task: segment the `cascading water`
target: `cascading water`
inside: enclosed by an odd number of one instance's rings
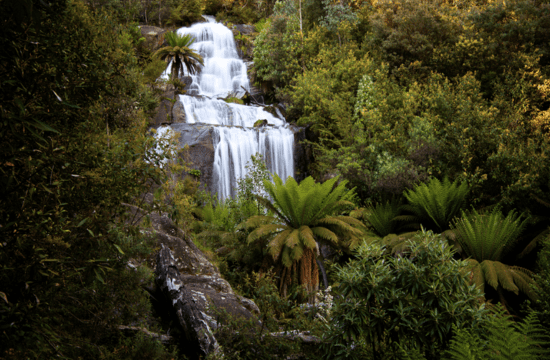
[[[227,102],[218,98],[230,95],[239,96],[250,90],[246,64],[239,58],[231,30],[207,16],[208,22],[196,24],[188,28],[177,29],[179,35],[191,34],[196,40],[192,47],[204,58],[204,65],[199,74],[191,76],[192,82],[187,91],[187,95],[179,95],[179,100],[183,105],[185,112],[185,121],[189,124],[207,124],[214,125],[213,133],[214,155],[212,188],[221,200],[236,194],[237,180],[246,175],[245,165],[256,152],[262,154],[270,171],[277,174],[283,179],[294,175],[294,135],[281,114],[277,118],[260,106],[246,106]],[[254,128],[254,124],[258,119],[267,120],[268,127]],[[164,76],[168,77],[171,66],[168,66],[167,72]]]

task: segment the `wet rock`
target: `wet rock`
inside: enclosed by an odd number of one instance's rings
[[[172,129],[180,134],[179,142],[182,149],[186,144],[189,147],[181,155],[186,162],[191,164],[191,167],[200,171],[199,181],[204,186],[207,191],[212,191],[212,186],[213,168],[215,153],[213,134],[213,130],[214,126],[201,124],[176,123],[172,125]]]
[[[268,125],[268,121],[264,119],[260,120],[257,120],[254,124],[255,129],[257,127],[261,127],[266,126]]]
[[[175,123],[185,123],[186,121],[186,116],[184,106],[183,104],[179,99],[174,105],[172,109],[172,122]]]

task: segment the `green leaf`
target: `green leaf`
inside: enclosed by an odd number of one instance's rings
[[[90,233],[90,234],[93,238],[94,236],[93,232],[89,229],[86,230]]]
[[[98,269],[94,269],[95,275],[96,273],[96,278],[103,284],[105,284],[104,280],[100,274],[97,270]]]
[[[46,131],[52,132],[59,133],[58,131],[46,124],[38,120],[33,120],[35,121],[30,124],[37,128],[41,130]]]
[[[121,254],[125,254],[124,253],[120,247],[116,244],[113,244],[116,248]]]
[[[86,218],[82,220],[77,226],[78,227],[82,226],[88,219],[89,218]]]

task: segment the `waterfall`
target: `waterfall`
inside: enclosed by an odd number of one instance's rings
[[[248,106],[226,102],[220,99],[229,95],[240,96],[250,89],[246,65],[238,56],[232,32],[222,24],[216,23],[213,17],[205,17],[208,22],[195,24],[188,28],[177,29],[179,35],[190,34],[196,39],[192,46],[204,59],[204,64],[199,74],[191,75],[192,82],[185,95],[179,95],[179,101],[183,104],[186,124],[207,124],[213,126],[212,139],[214,154],[211,189],[222,199],[236,195],[237,180],[246,176],[246,166],[252,155],[259,153],[263,156],[269,171],[277,174],[283,179],[294,175],[294,135],[281,113],[277,110],[277,116],[272,115],[261,106]],[[254,123],[258,120],[267,120],[267,126],[254,129]],[[169,66],[163,76],[168,77],[171,66]],[[190,76],[185,72],[184,76]]]
[[[215,150],[214,171],[214,181],[217,185],[218,197],[223,199],[236,194],[237,179],[246,176],[245,166],[252,156],[257,153],[262,154],[270,172],[277,174],[281,179],[285,179],[289,176],[294,176],[293,148],[294,134],[289,129],[282,127],[274,129],[261,130],[229,127],[216,127],[214,133],[214,141],[217,145]]]

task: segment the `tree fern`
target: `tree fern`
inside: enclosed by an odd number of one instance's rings
[[[531,288],[533,281],[533,273],[526,269],[520,267],[507,265],[502,262],[513,249],[528,219],[522,220],[522,216],[512,211],[505,218],[498,209],[486,214],[481,214],[473,210],[469,213],[463,213],[462,219],[455,219],[450,226],[456,230],[456,241],[460,244],[463,256],[468,258],[471,265],[472,277],[473,282],[484,292],[486,283],[502,295],[503,290],[512,292],[516,294],[524,293],[532,299],[536,299],[536,295]]]
[[[512,250],[524,228],[527,223],[527,219],[521,220],[522,216],[512,210],[505,218],[499,210],[494,210],[490,213],[486,214],[480,214],[475,209],[468,213],[463,213],[462,219],[457,219],[453,222],[452,227],[458,230],[458,240],[463,250],[470,257],[475,259],[480,262],[484,260],[489,260],[500,261]]]
[[[301,261],[303,254],[313,250],[315,254],[319,254],[318,242],[325,242],[331,245],[340,245],[344,242],[348,244],[358,244],[366,228],[362,222],[349,216],[344,216],[340,214],[344,209],[354,206],[349,200],[353,195],[353,191],[347,190],[345,181],[338,184],[338,178],[331,179],[322,184],[316,183],[310,176],[299,184],[290,176],[285,183],[275,174],[272,182],[268,181],[263,182],[270,198],[257,196],[257,200],[273,213],[273,216],[252,216],[238,227],[252,230],[248,237],[249,243],[262,239],[267,239],[269,252],[274,259],[289,269],[294,268],[294,264]],[[308,261],[315,261],[315,257],[311,260],[308,254]],[[311,287],[313,283],[304,285]],[[287,286],[280,286],[282,290]]]
[[[157,57],[168,62],[172,62],[172,77],[177,79],[180,71],[185,66],[189,74],[193,74],[199,72],[202,64],[204,66],[204,61],[201,55],[191,48],[191,45],[195,42],[195,38],[188,34],[186,35],[180,35],[175,32],[169,32],[164,35],[169,45],[157,50],[153,55],[153,57]]]
[[[401,203],[396,200],[391,200],[383,204],[379,203],[367,209],[365,218],[371,226],[376,234],[381,237],[384,237],[390,234],[396,233],[397,229],[397,223],[395,219],[399,214],[401,210]]]
[[[424,227],[437,231],[442,232],[449,228],[449,223],[459,212],[466,204],[466,197],[469,191],[467,184],[463,182],[458,185],[458,181],[451,183],[449,179],[445,178],[442,182],[434,177],[428,184],[424,183],[416,186],[411,190],[406,190],[404,194],[409,203],[403,209],[413,213],[413,218],[400,217],[399,220],[415,220],[421,223]]]

